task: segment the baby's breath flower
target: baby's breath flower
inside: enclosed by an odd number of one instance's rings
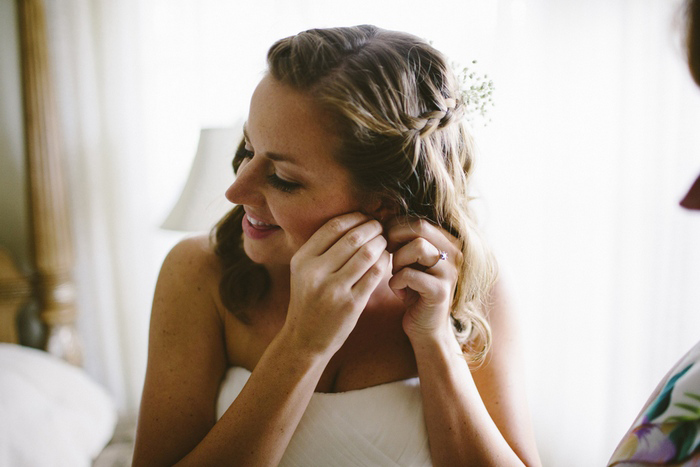
[[[459,97],[465,108],[465,118],[473,125],[477,119],[484,120],[484,126],[491,122],[490,116],[487,120],[487,113],[490,108],[496,106],[492,96],[495,89],[493,81],[488,78],[488,74],[480,75],[478,71],[474,70],[467,66],[462,67],[458,62],[452,62],[451,65],[459,84]],[[470,65],[476,65],[478,60],[472,60]],[[427,40],[428,44],[433,46],[433,40]]]
[[[485,125],[489,123],[491,119],[486,120],[487,114],[489,109],[495,105],[493,98],[493,92],[495,88],[493,80],[489,79],[488,74],[481,75],[478,71],[474,70],[468,66],[461,67],[458,63],[454,62],[451,64],[460,85],[460,97],[466,109],[465,114],[467,120],[472,124],[478,119],[485,120]],[[477,65],[477,60],[472,60],[471,65]]]

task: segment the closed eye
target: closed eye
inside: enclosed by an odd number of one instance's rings
[[[287,193],[291,193],[295,191],[302,186],[299,183],[288,181],[281,178],[276,174],[273,173],[267,176],[267,180],[270,185],[275,188],[279,190]]]
[[[269,185],[276,189],[286,193],[291,193],[301,187],[301,184],[280,178],[275,172],[271,174],[267,175],[266,179]],[[237,172],[242,163],[253,158],[254,156],[254,152],[246,147],[245,143],[243,142],[239,146],[236,152],[233,163],[234,171]]]

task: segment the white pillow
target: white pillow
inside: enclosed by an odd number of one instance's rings
[[[17,345],[0,343],[0,466],[48,466],[90,466],[93,460],[109,441],[116,426],[117,416],[115,405],[106,391],[90,379],[84,371],[44,352]]]

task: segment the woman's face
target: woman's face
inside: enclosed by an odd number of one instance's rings
[[[333,155],[338,143],[327,117],[309,97],[267,76],[260,82],[253,95],[245,131],[247,157],[240,165],[236,179],[226,192],[227,200],[243,206],[246,214],[243,219],[244,247],[246,253],[255,263],[270,264],[289,264],[292,256],[318,228],[330,219],[341,214],[361,210],[361,204],[353,189],[349,173],[334,160]]]

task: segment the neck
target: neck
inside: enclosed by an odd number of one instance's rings
[[[365,312],[394,312],[394,311],[402,313],[405,309],[402,301],[397,297],[389,286],[388,283],[392,276],[391,269],[387,269],[385,275],[382,279],[377,287],[371,295],[365,308]]]
[[[270,283],[271,285],[269,293],[276,296],[280,296],[289,297],[290,287],[290,277],[291,275],[289,265],[269,265],[265,264],[264,266],[267,271],[270,278]]]

